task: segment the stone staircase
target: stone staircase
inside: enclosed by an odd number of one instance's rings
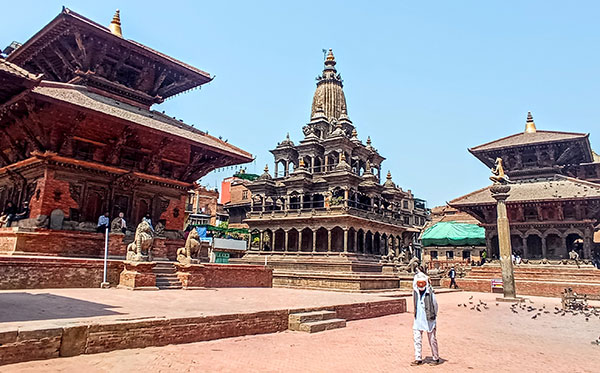
[[[346,320],[342,319],[336,318],[337,315],[335,311],[321,310],[323,311],[315,311],[289,314],[289,329],[295,331],[301,331],[311,333],[346,327]]]
[[[153,270],[153,271],[156,276],[156,285],[160,290],[167,289],[182,289],[182,285],[177,276],[176,272],[176,267],[172,263],[168,262],[157,262]]]

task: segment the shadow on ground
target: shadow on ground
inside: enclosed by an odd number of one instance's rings
[[[61,319],[100,316],[117,315],[122,313],[110,310],[119,307],[67,297],[47,293],[37,294],[33,294],[25,292],[13,292],[9,293],[0,293],[0,323],[7,322]]]

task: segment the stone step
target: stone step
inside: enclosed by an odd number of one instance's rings
[[[289,323],[301,323],[314,321],[318,321],[332,319],[336,317],[336,311],[321,310],[319,311],[314,311],[298,313],[294,313],[289,315]]]
[[[182,286],[179,284],[161,285],[157,284],[156,286],[160,289],[162,290],[171,289],[182,289]]]
[[[319,332],[327,330],[337,329],[338,328],[342,328],[346,326],[346,320],[342,319],[328,319],[326,320],[314,321],[302,323],[298,324],[298,329],[294,330],[301,331],[311,333]]]

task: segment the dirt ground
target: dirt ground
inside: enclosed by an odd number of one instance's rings
[[[384,372],[417,371],[464,372],[600,372],[600,346],[590,343],[600,337],[600,318],[596,316],[586,321],[584,315],[554,314],[554,307],[559,306],[559,299],[551,298],[529,297],[528,306],[536,307],[536,311],[519,310],[514,314],[507,303],[496,304],[494,294],[461,292],[455,293],[439,294],[438,340],[443,364],[436,366],[427,365],[415,367],[409,365],[413,358],[412,327],[413,315],[409,313],[351,322],[345,328],[314,334],[287,331],[282,333],[234,338],[182,345],[119,351],[107,353],[17,364],[1,367],[2,372],[161,372]],[[480,305],[481,312],[471,308],[480,300],[487,303],[487,309]],[[424,345],[424,354],[430,354],[429,346]]]

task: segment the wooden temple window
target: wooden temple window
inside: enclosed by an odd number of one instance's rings
[[[139,165],[143,156],[143,155],[139,153],[132,150],[127,149],[122,151],[120,165],[129,168],[139,168]]]
[[[536,208],[534,207],[525,207],[524,215],[525,219],[525,221],[537,221],[538,219],[538,213]]]
[[[523,155],[523,166],[527,168],[534,167],[538,166],[537,165],[537,157],[535,153],[526,153],[524,154]]]
[[[438,252],[434,250],[433,249],[430,253],[430,256],[432,260],[434,260],[438,258]]]
[[[564,218],[568,220],[575,220],[576,218],[576,212],[575,207],[571,204],[566,204],[564,207]]]

